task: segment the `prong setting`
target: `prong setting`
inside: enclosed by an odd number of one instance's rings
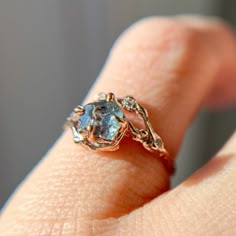
[[[114,150],[119,147],[119,143],[123,136],[128,130],[128,124],[125,119],[124,115],[120,106],[117,102],[114,93],[109,93],[107,94],[99,94],[96,99],[95,103],[90,103],[84,106],[77,106],[74,111],[68,119],[71,123],[72,131],[74,135],[74,141],[77,143],[81,143],[93,150]],[[107,129],[103,127],[104,125]]]
[[[74,113],[79,114],[83,114],[84,110],[83,106],[79,106],[81,105],[77,106],[78,107],[74,108]]]
[[[112,93],[108,93],[106,97],[106,99],[109,103],[110,102],[115,100],[115,95]]]

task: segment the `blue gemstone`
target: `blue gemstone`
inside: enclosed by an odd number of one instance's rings
[[[86,129],[86,127],[90,124],[93,110],[94,108],[92,104],[89,104],[84,107],[84,112],[82,116],[81,114],[79,121],[78,120],[79,127],[83,128],[81,129]]]
[[[121,126],[117,118],[122,119],[124,118],[124,115],[120,107],[114,102],[101,101],[99,102],[90,103],[86,105],[85,104],[83,116],[82,114],[78,122],[79,128],[80,129],[85,129],[89,125],[93,126],[93,133],[96,138],[101,138],[109,141],[113,140],[116,135],[117,135],[119,130]]]

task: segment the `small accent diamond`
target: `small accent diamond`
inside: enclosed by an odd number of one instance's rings
[[[101,92],[101,93],[98,94],[93,98],[97,101],[101,101],[106,100],[107,95],[106,94]]]
[[[122,106],[126,109],[130,111],[132,111],[136,110],[137,104],[136,100],[132,97],[131,96],[127,96],[123,98],[122,98],[120,102],[121,102]]]

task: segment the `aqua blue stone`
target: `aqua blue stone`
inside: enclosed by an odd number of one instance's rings
[[[93,105],[89,104],[85,106],[84,109],[84,114],[80,116],[80,118],[78,122],[79,122],[79,127],[82,127],[80,128],[85,129],[91,122],[92,113],[94,108]]]
[[[89,125],[93,126],[93,133],[96,138],[103,138],[101,139],[112,141],[117,134],[121,126],[117,118],[121,119],[121,121],[124,117],[124,115],[120,107],[114,102],[101,101],[99,102],[90,103],[84,106],[84,111],[83,115],[81,115],[79,120],[78,123],[79,129],[85,129]]]

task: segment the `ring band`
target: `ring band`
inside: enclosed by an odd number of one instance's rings
[[[118,98],[112,93],[100,93],[96,98],[94,102],[81,106],[77,106],[67,119],[67,125],[70,126],[74,136],[74,142],[82,144],[92,150],[103,151],[113,151],[119,149],[119,144],[124,135],[129,135],[136,141],[141,142],[144,148],[149,151],[156,153],[156,155],[163,163],[169,172],[172,174],[175,170],[173,162],[164,146],[162,139],[156,134],[151,125],[148,118],[148,114],[145,108],[138,103],[132,96],[126,96],[122,98]],[[125,113],[133,113],[142,118],[145,128],[143,129],[136,128],[133,123],[129,121]]]

